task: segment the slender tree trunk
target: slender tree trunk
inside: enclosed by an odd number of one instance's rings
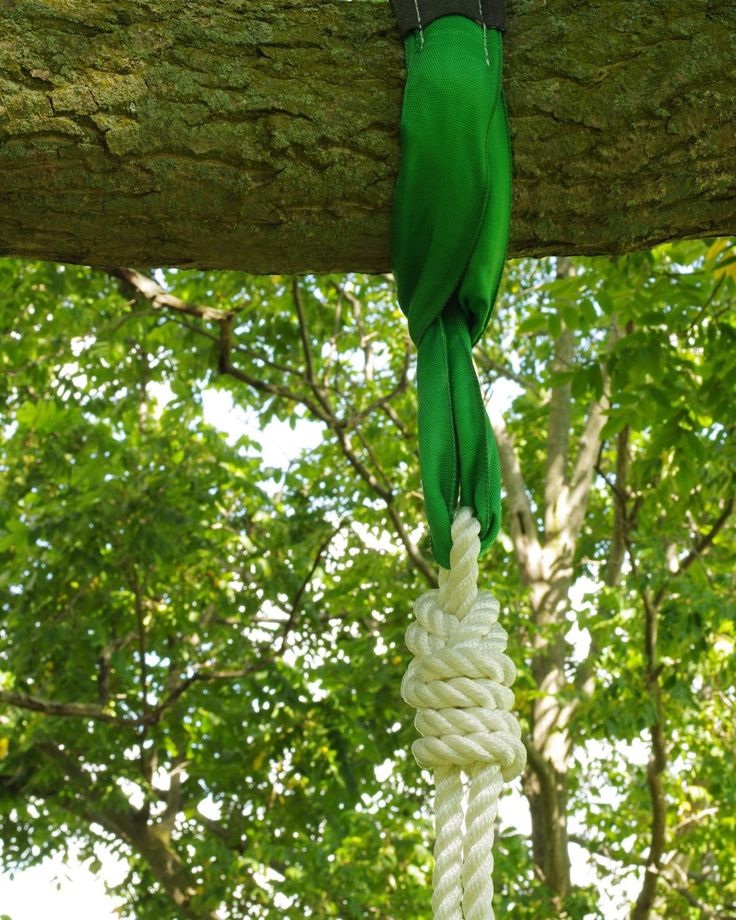
[[[399,119],[404,80],[403,53],[390,3],[289,0],[262,3],[237,0],[8,0],[0,5],[0,254],[62,260],[104,267],[166,265],[287,272],[389,269],[390,210],[399,161]],[[510,255],[618,253],[677,238],[736,233],[736,134],[733,130],[733,87],[736,76],[736,36],[733,0],[712,0],[708,3],[601,0],[580,4],[557,0],[510,1],[504,76],[511,123],[515,181]]]
[[[654,720],[650,726],[651,752],[646,774],[652,813],[650,835],[650,843],[642,885],[631,914],[631,920],[649,920],[655,904],[658,883],[667,840],[667,806],[663,780],[667,765],[664,705],[663,695],[659,677],[658,650],[658,626],[659,608],[646,587],[641,594],[644,611],[645,678],[647,691],[654,711]]]
[[[562,900],[570,889],[570,868],[567,813],[569,759],[571,748],[569,729],[570,709],[564,700],[564,676],[565,644],[562,634],[570,580],[566,584],[548,609],[536,612],[535,619],[538,628],[556,631],[558,635],[550,641],[538,641],[532,667],[535,683],[541,694],[532,703],[531,747],[535,754],[529,758],[529,768],[524,781],[524,789],[529,802],[532,824],[532,854],[545,882],[554,894],[557,908],[562,909]]]
[[[529,588],[534,630],[532,669],[535,685],[539,693],[532,702],[530,715],[531,729],[527,743],[528,767],[524,779],[524,791],[529,801],[532,824],[532,856],[542,878],[551,891],[556,909],[562,910],[563,901],[570,888],[570,868],[567,821],[567,778],[571,745],[569,725],[573,710],[565,695],[566,615],[569,605],[568,595],[572,582],[572,545],[565,533],[558,533],[545,542],[537,541],[525,551],[526,536],[520,539],[519,530],[528,532],[529,520],[521,520],[518,512],[511,515],[511,530],[521,554],[522,575]],[[507,443],[502,433],[498,445],[502,456],[508,456]],[[515,487],[506,480],[512,506]],[[555,460],[551,453],[549,468],[554,476]]]
[[[571,383],[555,382],[550,390],[546,470],[539,514],[534,512],[514,443],[503,419],[490,407],[507,494],[509,529],[521,575],[529,590],[533,629],[532,673],[538,693],[532,701],[530,714],[531,730],[527,740],[528,766],[523,785],[531,810],[533,858],[542,878],[551,890],[556,909],[560,912],[571,885],[567,812],[569,759],[572,747],[570,724],[577,704],[568,692],[565,664],[569,664],[565,636],[568,626],[569,595],[574,579],[575,548],[581,532],[597,465],[610,388],[604,357],[602,363],[603,393],[591,402],[577,444],[573,444]],[[554,344],[551,372],[553,381],[564,381],[559,375],[570,368],[574,359],[575,337],[564,325]],[[614,516],[614,531],[606,579],[618,579],[622,558],[619,509]],[[622,458],[617,467],[620,488],[625,488],[628,440],[620,436],[618,445]],[[570,258],[557,259],[557,278],[567,278],[575,273]],[[606,349],[612,348],[621,333],[615,318],[609,329]],[[583,686],[591,681],[589,666],[578,682]]]

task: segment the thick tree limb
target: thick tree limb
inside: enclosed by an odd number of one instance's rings
[[[108,266],[180,265],[271,272],[362,270],[380,272],[388,269],[390,209],[399,160],[398,131],[404,77],[403,51],[390,5],[332,0],[207,0],[184,4],[171,0],[18,0],[0,5],[0,254]],[[515,181],[510,255],[622,252],[670,239],[736,233],[736,135],[733,131],[736,41],[733,0],[674,0],[666,4],[602,0],[579,5],[562,0],[511,0],[505,47],[505,84],[511,120]]]
[[[574,458],[570,459],[571,419],[571,386],[568,378],[553,380],[550,393],[547,452],[542,509],[544,539],[540,537],[528,489],[525,485],[517,451],[500,415],[491,409],[509,507],[509,528],[522,574],[530,589],[532,620],[536,629],[533,641],[532,673],[539,693],[531,702],[531,733],[527,743],[530,764],[523,783],[532,814],[532,847],[534,860],[551,892],[557,910],[571,884],[567,832],[567,774],[571,745],[570,722],[577,703],[564,701],[566,652],[563,626],[570,602],[574,552],[584,520],[601,441],[610,386],[602,358],[603,390],[590,404]],[[576,338],[565,327],[554,343],[552,373],[563,375],[574,365]],[[570,260],[560,259],[557,268],[558,278],[571,274]],[[607,351],[619,334],[614,321],[607,337]]]

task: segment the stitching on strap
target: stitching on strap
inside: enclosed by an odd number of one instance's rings
[[[418,0],[414,0],[414,4],[416,12],[420,38],[420,51],[424,45],[423,28],[422,23]]]
[[[487,66],[490,67],[490,62],[487,41],[487,26],[484,17],[482,4],[482,0],[478,0],[478,7],[483,30],[483,39],[485,58]]]

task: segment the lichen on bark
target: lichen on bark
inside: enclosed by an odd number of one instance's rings
[[[398,128],[404,75],[402,50],[390,5],[332,0],[224,0],[182,4],[173,0],[19,0],[0,6],[0,254],[61,260],[96,265],[174,265],[280,272],[388,270],[390,206],[399,162]],[[698,4],[678,0],[654,6],[641,0],[599,0],[584,4],[519,0],[510,3],[504,79],[511,120],[515,180],[510,255],[621,252],[676,238],[736,233],[736,132],[734,3],[721,0]]]

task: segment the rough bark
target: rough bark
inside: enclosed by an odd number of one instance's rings
[[[327,0],[203,0],[187,4],[169,0],[0,0],[0,254],[104,265],[180,265],[271,272],[387,270],[390,209],[399,158],[398,129],[404,73],[402,48],[389,4]],[[505,48],[505,84],[511,119],[515,180],[510,255],[619,253],[670,239],[736,233],[735,32],[734,0],[621,1],[511,0]]]

